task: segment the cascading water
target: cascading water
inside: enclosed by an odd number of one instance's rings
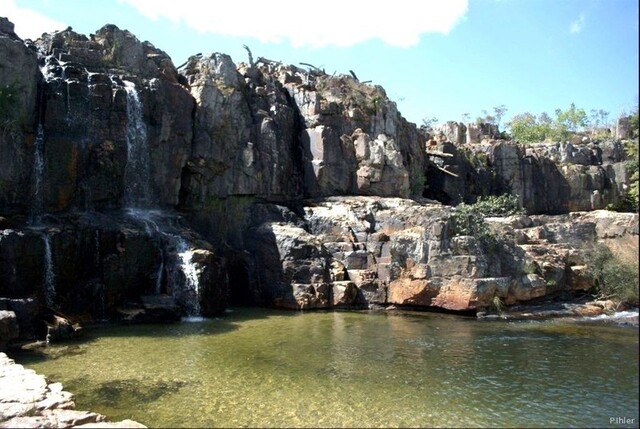
[[[192,262],[193,253],[189,248],[187,241],[181,237],[177,237],[177,251],[181,264],[180,268],[184,275],[186,280],[186,285],[189,291],[194,294],[194,299],[190,300],[191,306],[188,310],[188,314],[190,318],[199,317],[201,313],[200,304],[200,288],[196,264]]]
[[[158,269],[156,275],[156,286],[155,293],[159,295],[162,291],[162,281],[165,263],[164,265],[164,250],[163,252],[161,248],[162,255],[161,256],[161,261],[158,267]]]
[[[32,177],[33,189],[32,193],[33,197],[31,208],[30,221],[31,224],[39,223],[41,214],[43,213],[44,207],[43,185],[44,175],[44,130],[41,122],[38,126],[35,142],[34,161],[32,171]]]
[[[61,63],[62,69],[61,79],[63,80],[65,85],[66,91],[66,103],[67,111],[66,120],[67,122],[71,121],[71,116],[72,118],[71,111],[70,87],[70,83],[67,77],[66,72],[66,68],[64,67],[64,63]]]
[[[127,151],[127,163],[125,169],[125,203],[126,207],[134,208],[151,208],[153,204],[150,181],[151,177],[150,167],[151,163],[148,144],[146,126],[143,120],[143,107],[134,84],[132,82],[124,81],[124,86],[127,96],[127,127],[126,131]]]
[[[163,231],[154,218],[162,213],[152,209],[157,208],[157,203],[153,197],[151,182],[151,163],[147,135],[147,129],[143,119],[143,105],[133,82],[123,81],[126,93],[127,107],[127,127],[126,131],[127,151],[127,163],[125,169],[125,187],[124,202],[129,216],[143,223],[147,234],[152,237],[156,237],[161,259],[155,277],[155,294],[161,294],[163,283],[163,274],[165,270],[165,250],[162,241],[167,241],[176,246],[177,256],[175,269],[181,271],[185,280],[185,294],[176,294],[176,290],[182,282],[172,277],[173,283],[171,287],[174,295],[187,296],[186,304],[188,314],[191,319],[200,316],[199,289],[199,282],[195,264],[191,262],[192,255],[188,243],[184,238]]]
[[[55,275],[52,254],[50,236],[46,232],[43,234],[44,250],[44,267],[45,301],[48,308],[53,308],[55,304],[56,294]]]

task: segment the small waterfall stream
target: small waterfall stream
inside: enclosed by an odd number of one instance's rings
[[[124,81],[124,86],[127,96],[127,127],[126,131],[127,149],[127,161],[125,169],[125,206],[131,208],[149,208],[154,206],[151,189],[151,163],[149,151],[146,126],[143,120],[143,107],[135,86],[132,82]]]
[[[177,256],[174,268],[183,273],[184,283],[183,288],[187,290],[187,294],[176,294],[176,290],[183,281],[173,276],[168,277],[174,283],[170,286],[175,298],[177,295],[190,297],[186,305],[189,318],[200,317],[200,290],[197,270],[195,264],[191,261],[193,252],[189,250],[188,241],[182,237],[164,231],[154,217],[162,215],[161,210],[152,210],[158,206],[152,192],[151,163],[147,134],[147,129],[143,119],[143,106],[134,83],[127,81],[123,81],[127,103],[127,127],[126,131],[127,151],[127,163],[125,169],[125,186],[124,201],[128,216],[143,223],[147,234],[151,237],[155,237],[161,257],[155,276],[155,294],[162,294],[164,274],[166,268],[166,257],[165,240],[176,248]]]
[[[44,210],[44,197],[43,193],[44,171],[44,131],[43,126],[40,122],[38,125],[34,148],[34,158],[32,170],[32,192],[33,198],[31,206],[31,212],[29,218],[29,223],[33,225],[40,222],[40,218]]]
[[[56,292],[55,275],[51,245],[51,238],[45,231],[43,235],[44,249],[44,267],[45,301],[48,308],[55,308]]]
[[[187,241],[183,237],[178,237],[177,251],[181,262],[181,268],[186,280],[186,286],[194,293],[195,297],[192,303],[192,307],[188,309],[188,317],[199,317],[201,313],[200,304],[200,288],[196,265],[192,262],[193,252],[189,248]]]

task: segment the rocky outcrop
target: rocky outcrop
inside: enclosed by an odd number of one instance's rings
[[[4,230],[0,232],[0,295],[9,298],[6,302],[7,309],[17,313],[22,339],[44,338],[44,325],[33,326],[37,318],[48,320],[47,314],[53,309],[81,321],[114,320],[151,322],[158,321],[174,321],[185,315],[214,315],[220,313],[226,305],[227,277],[223,259],[218,256],[210,244],[202,240],[198,235],[181,225],[175,217],[157,212],[140,212],[135,214],[104,214],[92,213],[48,218],[47,226]],[[168,296],[165,305],[145,302],[143,298],[148,295]]]
[[[141,43],[133,35],[114,26],[105,26],[89,39],[70,30],[45,36],[35,43],[40,48],[44,80],[42,85],[43,99],[41,103],[44,147],[44,212],[65,211],[70,209],[113,208],[121,206],[127,183],[131,178],[126,175],[127,151],[135,136],[132,131],[144,136],[149,149],[150,185],[154,203],[163,206],[176,206],[179,198],[181,170],[191,150],[193,101],[186,89],[177,82],[178,74],[167,55],[147,43]],[[132,114],[132,94],[140,101],[142,111],[139,118]]]
[[[526,146],[506,141],[485,140],[481,143],[468,145],[457,145],[447,142],[433,143],[429,151],[447,153],[449,157],[431,157],[432,162],[455,175],[448,174],[439,169],[428,169],[424,196],[450,204],[457,204],[461,202],[474,202],[478,196],[511,193],[518,195],[521,205],[531,214],[560,214],[574,211],[597,210],[619,205],[625,198],[630,181],[626,165],[626,157],[622,143],[618,141],[571,143],[542,143]]]
[[[271,217],[252,226],[247,233],[248,247],[260,266],[269,267],[259,275],[260,292],[264,303],[287,308],[307,308],[328,307],[337,303],[355,306],[396,305],[464,311],[471,311],[491,307],[496,299],[507,305],[533,301],[543,297],[567,295],[590,289],[595,285],[588,271],[589,255],[594,243],[607,237],[638,237],[638,215],[603,211],[583,212],[559,216],[517,216],[487,219],[493,238],[458,235],[451,220],[452,209],[443,205],[418,203],[410,200],[369,197],[333,197],[327,199],[307,201],[300,218],[289,211],[289,219]]]
[[[1,17],[2,21],[0,28],[0,56],[2,63],[0,70],[0,215],[18,212],[20,207],[25,207],[30,197],[29,193],[24,191],[29,189],[31,168],[27,167],[33,159],[32,152],[35,136],[37,110],[36,105],[40,75],[35,52],[27,47],[13,32],[13,24]]]
[[[0,310],[0,350],[6,350],[7,344],[12,341],[17,339],[19,336],[19,328],[15,312],[6,310]]]
[[[330,76],[316,69],[304,70],[291,66],[279,66],[273,70],[297,104],[304,119],[306,130],[302,137],[305,172],[305,195],[309,197],[349,194],[391,196],[408,196],[422,189],[426,164],[425,154],[421,147],[426,136],[398,113],[396,104],[389,99],[382,87],[361,83],[355,78],[343,75]]]
[[[632,127],[630,119],[628,116],[622,116],[616,121],[615,134],[616,138],[621,139],[628,139],[633,138],[634,131]]]
[[[64,390],[60,383],[49,383],[44,376],[37,374],[32,370],[27,369],[8,358],[6,354],[0,352],[0,427],[4,428],[23,427],[49,427],[60,428],[83,427],[113,427],[142,428],[147,427],[131,420],[126,420],[118,422],[106,422],[106,416],[93,412],[75,410],[74,395]]]
[[[4,216],[0,235],[0,296],[9,298],[8,310],[16,312],[21,339],[44,338],[46,328],[42,321],[49,320],[52,340],[67,329],[48,313],[54,309],[79,320],[123,319],[144,321],[173,320],[183,315],[212,315],[221,312],[226,302],[226,274],[223,261],[209,243],[203,241],[170,211],[180,203],[184,168],[193,150],[195,101],[167,55],[147,42],[140,42],[130,33],[108,24],[89,37],[67,30],[50,34],[25,45],[6,25],[1,26],[0,45],[4,58],[12,58],[12,63],[2,64],[0,75],[4,109],[6,98],[14,108],[2,111],[5,128],[0,141],[1,167],[0,178],[0,214]],[[166,306],[144,303],[143,297],[152,294],[170,297]],[[29,312],[19,303],[30,301]]]

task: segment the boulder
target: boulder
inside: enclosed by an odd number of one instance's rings
[[[633,137],[633,129],[632,129],[629,117],[624,116],[617,119],[615,133],[617,139],[628,139]]]
[[[5,428],[23,427],[27,428],[55,428],[92,427],[97,424],[101,427],[129,427],[136,428],[145,426],[130,420],[119,422],[107,423],[105,416],[94,412],[74,410],[75,406],[73,394],[63,390],[63,386],[59,383],[48,383],[45,377],[16,363],[5,354],[0,351],[0,427]]]
[[[7,346],[7,344],[19,337],[19,328],[16,315],[13,311],[0,310],[0,351],[5,350]]]
[[[54,314],[51,319],[52,320],[46,322],[47,332],[46,337],[47,341],[52,343],[66,340],[74,338],[80,334],[82,329],[78,323],[72,322],[64,317]]]

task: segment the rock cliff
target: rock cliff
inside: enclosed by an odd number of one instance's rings
[[[85,320],[151,321],[220,313],[227,304],[257,304],[299,309],[398,305],[472,312],[492,305],[497,297],[508,305],[592,288],[587,272],[589,245],[606,238],[638,237],[638,216],[600,210],[623,199],[629,184],[620,141],[547,143],[528,147],[500,139],[496,128],[448,123],[439,135],[431,136],[403,118],[382,87],[358,81],[355,76],[329,75],[314,66],[298,67],[260,58],[236,65],[227,54],[195,55],[177,70],[166,53],[109,24],[87,37],[69,30],[44,35],[34,42],[19,40],[7,19],[0,24],[0,258],[1,334],[6,338],[43,336],[46,327],[33,321],[66,315]],[[487,242],[456,232],[451,219],[457,204],[504,193],[515,193],[528,215],[487,221],[499,241]]]

